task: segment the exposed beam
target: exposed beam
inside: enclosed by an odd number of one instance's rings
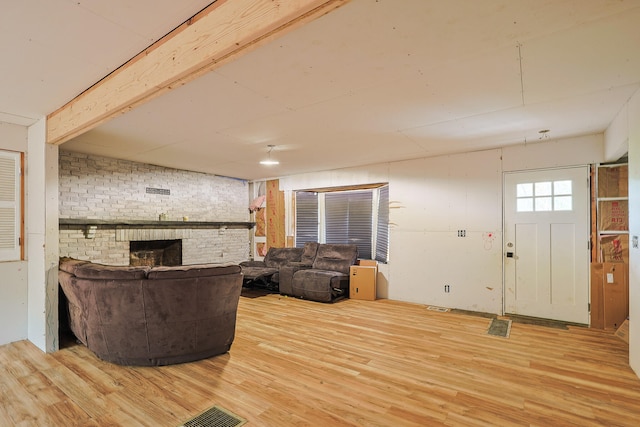
[[[169,90],[180,86],[212,70],[261,44],[331,11],[350,0],[217,0],[195,16],[59,109],[47,116],[47,143],[61,144]]]

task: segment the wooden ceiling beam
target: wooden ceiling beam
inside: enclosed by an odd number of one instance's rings
[[[59,145],[169,90],[179,87],[237,57],[253,48],[331,11],[350,0],[217,0],[202,11],[47,117],[47,143]]]

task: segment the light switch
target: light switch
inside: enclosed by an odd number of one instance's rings
[[[607,283],[614,283],[614,277],[613,273],[607,273]]]
[[[632,248],[638,249],[638,236],[633,236],[632,239]]]

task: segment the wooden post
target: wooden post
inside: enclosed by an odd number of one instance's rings
[[[281,248],[286,246],[285,232],[284,197],[284,192],[279,191],[279,180],[269,180],[266,184],[267,234],[267,247],[277,247]]]

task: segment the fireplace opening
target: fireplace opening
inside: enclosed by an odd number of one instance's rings
[[[130,266],[178,266],[182,265],[182,240],[154,240],[150,241],[130,241]]]

